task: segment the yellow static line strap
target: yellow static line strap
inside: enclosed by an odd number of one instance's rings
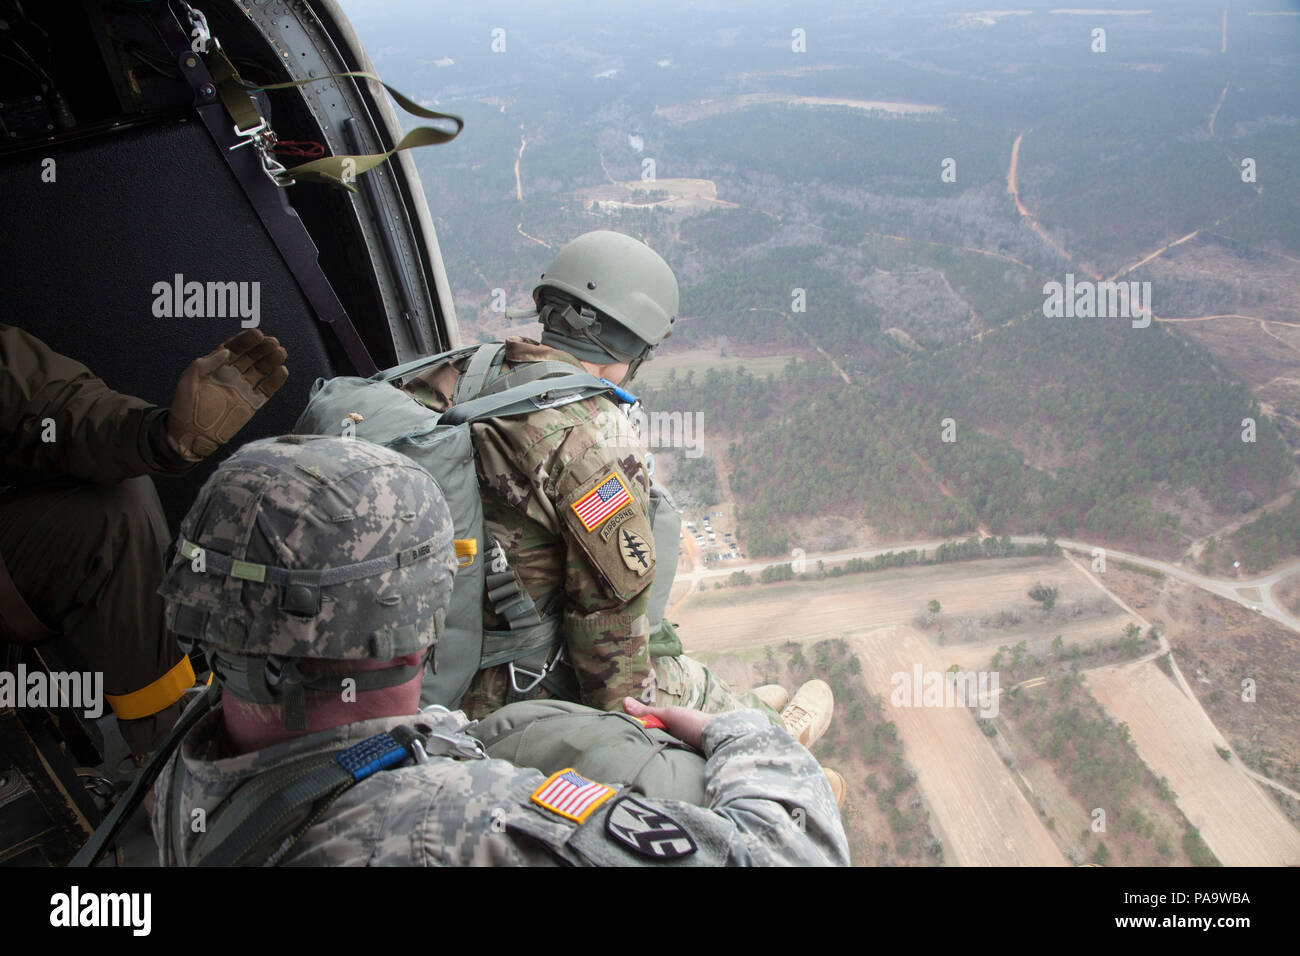
[[[185,656],[164,675],[141,689],[124,695],[105,695],[107,701],[119,720],[136,720],[156,714],[179,700],[184,692],[194,685],[196,679],[189,657]]]
[[[478,543],[477,539],[454,539],[454,547],[458,560],[458,566],[465,567],[471,565],[478,550]]]

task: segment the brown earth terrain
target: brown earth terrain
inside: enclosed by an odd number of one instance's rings
[[[1068,863],[1020,789],[996,749],[981,732],[965,707],[891,706],[892,675],[911,672],[918,662],[924,671],[943,671],[947,665],[922,634],[908,626],[892,626],[854,633],[847,639],[862,661],[869,688],[884,697],[886,712],[897,725],[925,797],[932,810],[932,823],[945,848],[945,860],[959,866],[1019,865],[1050,866]]]
[[[1007,732],[987,738],[966,708],[890,706],[891,677],[921,663],[924,670],[983,669],[997,648],[1023,641],[1046,673],[1073,648],[1112,643],[1130,623],[1154,624],[1172,640],[1175,657],[1238,753],[1260,752],[1275,776],[1294,764],[1300,707],[1285,676],[1300,672],[1300,646],[1270,623],[1235,605],[1166,579],[1125,570],[1113,561],[1103,577],[1063,558],[1022,558],[897,569],[816,581],[710,589],[693,593],[675,615],[688,651],[727,664],[722,675],[739,688],[762,684],[765,648],[845,636],[861,665],[869,692],[884,700],[884,714],[896,725],[947,863],[1064,862],[1085,859],[1092,850],[1080,836],[1089,821],[1088,811],[1052,766],[1034,755],[1032,743]],[[1168,842],[1183,814],[1222,863],[1252,865],[1300,862],[1300,831],[1289,822],[1273,793],[1215,750],[1228,743],[1201,710],[1152,660],[1154,646],[1144,634],[1139,662],[1110,664],[1088,671],[1087,687],[1114,720],[1128,723],[1136,751],[1157,778],[1166,778],[1176,795],[1177,807],[1143,802],[1140,809],[1165,837],[1158,857],[1150,837],[1111,835],[1112,863],[1187,863],[1186,849]],[[1170,601],[1184,590],[1234,626],[1276,629],[1271,646],[1281,651],[1254,667],[1261,696],[1255,710],[1234,709],[1195,673],[1209,663],[1188,639],[1187,615],[1202,613],[1187,601]],[[1197,623],[1198,633],[1216,632],[1220,639],[1203,648],[1226,673],[1235,665],[1231,653],[1258,653],[1263,647]],[[1059,588],[1058,611],[1044,616],[1026,594],[1039,581]],[[911,622],[932,598],[941,601],[941,612],[924,633]],[[1108,611],[1098,605],[1102,584],[1121,600]],[[1061,659],[1048,652],[1055,636],[1063,638]],[[855,701],[838,699],[840,721]],[[970,626],[1000,619],[1007,626]],[[1252,728],[1259,743],[1250,752]],[[1078,662],[1089,668],[1101,657]]]
[[[674,618],[689,650],[721,651],[786,640],[802,641],[838,637],[851,630],[888,625],[906,625],[932,599],[940,600],[943,614],[952,619],[969,616],[978,619],[1008,607],[1028,608],[1027,592],[1039,581],[1060,588],[1059,605],[1094,597],[1097,591],[1065,562],[1052,558],[1018,558],[994,561],[977,561],[881,571],[813,581],[716,589],[706,580],[705,589],[693,594]],[[1116,617],[1103,623],[1099,635],[1111,640],[1123,627]],[[995,647],[1008,641],[1000,631],[988,637]],[[1039,635],[1050,641],[1060,629]],[[1022,636],[1033,629],[1029,620]]]
[[[1182,842],[1189,823],[1167,789],[1162,791],[1157,780],[1117,729],[1099,730],[1095,722],[1106,714],[1099,702],[1082,687],[1070,688],[1065,699],[1057,681],[1019,688],[1014,700],[1007,700],[996,721],[997,737],[1006,755],[1013,760],[1016,777],[1066,858],[1074,862],[1106,860],[1107,865],[1189,865],[1193,862]],[[1086,759],[1089,773],[1105,773],[1113,785],[1102,794],[1095,790],[1087,801],[1072,776],[1079,773],[1082,757],[1071,734],[1060,751],[1052,754],[1049,737],[1041,728],[1061,712],[1070,713],[1076,730],[1080,721],[1093,721]],[[1099,822],[1105,829],[1093,830]]]
[[[1153,661],[1096,670],[1087,674],[1087,686],[1115,720],[1127,723],[1139,755],[1155,774],[1166,778],[1188,820],[1196,827],[1212,852],[1225,866],[1300,865],[1300,833],[1265,789],[1221,757],[1212,741],[1223,739],[1204,713]]]
[[[1282,581],[1273,587],[1272,592],[1275,601],[1285,608],[1293,615],[1300,616],[1300,574],[1296,574]]]
[[[684,212],[699,211],[720,206],[733,207],[737,204],[718,199],[716,184],[711,180],[701,179],[665,178],[659,179],[612,182],[576,191],[575,196],[602,211],[613,211],[630,208],[662,207]],[[666,197],[650,196],[656,192],[666,192]]]
[[[1295,682],[1300,670],[1300,635],[1236,603],[1167,578],[1153,587],[1149,578],[1118,570],[1106,574],[1106,583],[1121,597],[1150,604],[1143,613],[1167,635],[1174,657],[1207,713],[1235,752],[1251,768],[1295,790],[1300,790],[1300,689]],[[1244,679],[1254,680],[1255,701],[1242,701]]]

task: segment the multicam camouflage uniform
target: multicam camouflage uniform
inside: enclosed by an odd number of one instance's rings
[[[651,704],[683,705],[715,714],[749,705],[776,717],[749,694],[742,700],[698,662],[680,656],[680,643],[654,646],[647,610],[656,561],[647,505],[650,484],[639,442],[626,415],[608,398],[599,396],[522,416],[488,421],[472,425],[487,531],[502,544],[523,587],[543,613],[563,606],[562,628],[569,660],[576,672],[582,702],[606,710],[616,708],[625,695]],[[501,666],[480,671],[460,705],[473,717],[480,717],[507,703],[509,684],[507,669]],[[405,386],[416,399],[439,412],[449,407],[458,372],[448,364],[425,372]],[[632,500],[591,528],[573,506],[614,478]],[[504,346],[507,367],[547,360],[583,367],[572,355],[526,339],[509,338]],[[485,626],[500,629],[506,623],[485,608]]]
[[[694,850],[677,857],[657,859],[615,837],[609,824],[625,794],[606,794],[580,823],[532,799],[547,779],[537,770],[521,769],[501,760],[432,756],[428,762],[377,773],[344,792],[294,846],[282,862],[290,865],[417,866],[454,865],[646,865],[656,861],[689,865],[848,865],[847,842],[830,786],[815,759],[782,730],[755,713],[742,711],[714,717],[703,730],[708,807],[632,795],[633,806],[661,815],[650,819],[658,845]],[[163,863],[182,860],[197,838],[191,821],[208,818],[237,786],[263,772],[311,753],[342,748],[403,724],[421,721],[473,748],[474,740],[459,732],[465,721],[458,712],[362,721],[236,757],[221,754],[220,709],[195,726],[159,779],[153,825]],[[690,838],[673,837],[679,829]]]

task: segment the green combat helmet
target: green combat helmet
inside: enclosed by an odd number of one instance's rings
[[[296,435],[251,442],[238,450],[209,478],[182,523],[178,553],[159,590],[166,603],[167,621],[183,647],[202,646],[226,691],[259,704],[283,704],[286,729],[306,730],[305,689],[337,691],[341,677],[311,677],[298,670],[299,659],[388,661],[433,647],[439,637],[456,570],[452,518],[442,493],[429,472],[406,456],[362,439]],[[352,673],[358,691],[394,686],[410,680],[424,664]]]
[[[678,284],[671,268],[654,250],[630,236],[608,231],[592,231],[576,238],[561,248],[533,291],[538,317],[545,328],[542,343],[564,350],[582,360],[600,364],[626,362],[630,364],[629,381],[658,344],[668,337],[676,318],[679,302]]]

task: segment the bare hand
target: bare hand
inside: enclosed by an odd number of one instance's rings
[[[653,716],[661,720],[670,734],[697,750],[702,751],[702,734],[704,727],[715,715],[707,714],[697,710],[678,706],[660,707],[650,707],[630,697],[625,697],[623,701],[624,710],[631,716],[639,718]]]

